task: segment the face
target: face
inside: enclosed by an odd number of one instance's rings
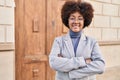
[[[82,15],[78,12],[74,12],[76,13],[72,13],[70,16],[68,21],[69,27],[73,32],[79,32],[81,29],[82,31],[82,29],[84,25],[84,19]]]

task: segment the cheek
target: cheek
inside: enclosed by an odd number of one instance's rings
[[[72,22],[68,22],[68,26],[71,27],[73,23]]]
[[[84,25],[84,21],[81,21],[81,25]]]
[[[73,22],[69,21],[68,20],[68,24],[71,24]]]
[[[82,22],[80,23],[81,27],[82,29],[84,25],[84,22]]]

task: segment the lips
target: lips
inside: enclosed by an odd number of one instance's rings
[[[75,28],[79,28],[81,26],[78,24],[73,24],[72,27]]]
[[[76,26],[73,26],[73,29],[78,29],[80,27]]]

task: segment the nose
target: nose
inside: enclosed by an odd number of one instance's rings
[[[79,20],[75,19],[74,23],[79,23]]]

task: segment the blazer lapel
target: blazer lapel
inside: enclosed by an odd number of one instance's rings
[[[65,44],[68,50],[71,57],[76,56],[74,54],[74,50],[71,39],[69,33],[69,31],[64,37]]]
[[[76,53],[76,56],[81,56],[82,52],[83,53],[85,46],[86,42],[86,38],[84,34],[82,32],[81,37],[79,41]]]

